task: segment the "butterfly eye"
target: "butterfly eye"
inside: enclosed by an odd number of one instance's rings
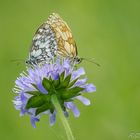
[[[82,59],[77,57],[75,57],[74,60],[77,64],[81,63]]]
[[[30,62],[31,61],[27,60],[26,59],[25,64],[30,64]]]
[[[79,63],[81,63],[82,59],[78,58],[77,61]]]

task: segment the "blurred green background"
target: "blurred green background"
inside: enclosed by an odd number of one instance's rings
[[[0,96],[0,140],[51,140],[66,140],[61,124],[57,118],[56,124],[52,127],[49,126],[48,118],[47,114],[41,117],[41,121],[37,124],[37,128],[33,130],[27,115],[23,117],[19,117],[19,112],[15,110],[12,101],[14,97],[12,90],[16,78],[25,68],[25,64],[21,62],[19,65],[10,61],[16,59],[25,59],[28,57],[29,49],[33,35],[40,24],[46,20],[51,12],[58,12],[71,28],[78,46],[79,56],[92,58],[92,57],[96,58],[96,62],[100,63],[101,67],[98,67],[93,64],[88,62],[84,62],[79,65],[85,68],[89,82],[93,82],[97,88],[97,92],[85,95],[91,100],[91,106],[86,107],[78,101],[76,103],[81,112],[81,117],[76,120],[71,112],[69,121],[76,140],[127,140],[133,131],[135,134],[140,133],[140,64],[140,0],[68,0],[70,1],[62,0],[0,0]]]

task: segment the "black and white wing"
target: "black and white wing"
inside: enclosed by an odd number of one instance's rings
[[[31,64],[35,64],[35,65],[37,64],[48,63],[56,56],[57,50],[57,42],[54,31],[53,30],[50,25],[49,26],[46,22],[42,24],[38,29],[35,34],[33,38],[32,43],[29,54],[29,60],[27,60],[27,63]]]

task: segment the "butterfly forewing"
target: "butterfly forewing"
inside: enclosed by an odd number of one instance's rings
[[[46,23],[45,23],[41,25],[36,32],[34,38],[33,36],[32,44],[30,49],[30,53],[29,58],[31,62],[32,60],[32,63],[37,64],[43,62],[48,62],[54,58],[52,57],[55,57],[57,49],[57,43],[56,39],[55,34],[52,30],[50,26]]]
[[[66,57],[73,58],[76,56],[77,56],[77,49],[76,44],[74,40],[70,29],[65,21],[63,21],[63,20],[58,14],[54,13],[53,14],[49,16],[47,23],[52,27],[56,35],[56,37],[58,45],[58,49],[57,51],[58,55]]]

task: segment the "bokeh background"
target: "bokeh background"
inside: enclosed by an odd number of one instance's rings
[[[0,140],[16,140],[66,140],[65,134],[58,118],[56,123],[53,127],[49,127],[48,116],[42,116],[41,121],[37,124],[37,128],[33,130],[27,115],[23,117],[19,117],[19,112],[15,110],[11,100],[15,97],[12,91],[16,77],[25,69],[25,65],[22,61],[20,64],[11,61],[15,59],[21,59],[25,60],[28,57],[29,49],[33,35],[38,27],[42,22],[46,21],[50,13],[55,12],[59,13],[71,28],[78,46],[79,56],[93,58],[102,66],[100,67],[88,62],[84,62],[79,65],[85,68],[89,82],[93,82],[97,87],[97,92],[85,95],[91,100],[91,106],[86,107],[78,101],[76,103],[81,112],[81,117],[76,120],[71,112],[69,121],[76,140],[119,140],[136,139],[136,137],[130,137],[131,133],[139,136],[140,130],[140,61],[140,0],[59,0],[0,0]]]

